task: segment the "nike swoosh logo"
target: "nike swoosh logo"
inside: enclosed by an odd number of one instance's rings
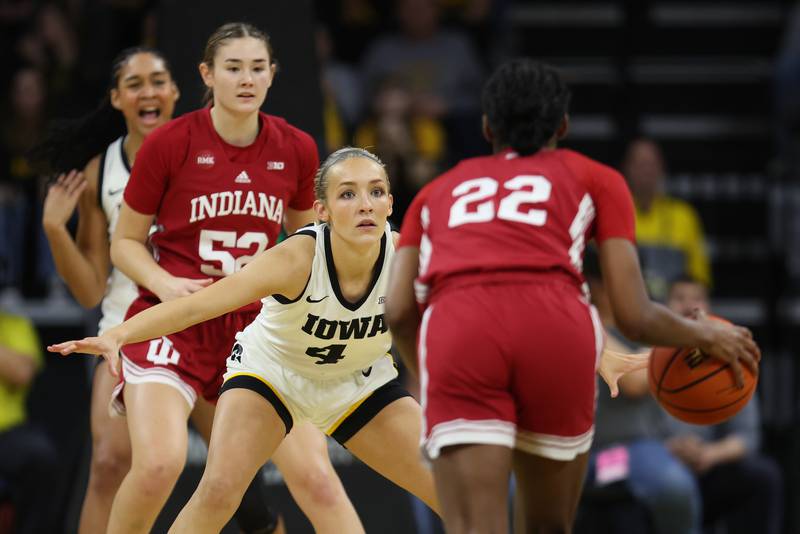
[[[369,377],[371,373],[372,369],[372,367],[369,367],[366,371],[362,370],[361,372],[364,377]]]
[[[121,187],[123,188],[113,189],[109,189],[108,191],[108,195],[113,196],[118,194],[124,191],[125,187]]]
[[[308,296],[306,299],[307,302],[312,303],[318,303],[322,301],[328,297],[328,295],[326,295],[321,298],[316,300],[311,298],[311,296]]]

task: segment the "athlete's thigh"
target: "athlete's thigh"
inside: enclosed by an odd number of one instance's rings
[[[224,475],[243,491],[253,478],[258,469],[269,459],[285,436],[285,425],[273,406],[260,395],[250,390],[241,388],[233,388],[223,392],[217,405],[212,429],[207,462],[204,477]]]
[[[388,478],[403,486],[400,481],[417,474],[422,465],[419,447],[421,432],[421,410],[419,405],[412,397],[403,397],[386,406],[357,432],[344,444],[348,450],[366,464]]]
[[[549,528],[556,532],[561,527],[572,527],[585,476],[589,453],[580,454],[570,461],[557,461],[518,450],[514,452],[513,464],[516,483],[515,508],[515,532],[538,532],[537,528]]]
[[[507,532],[508,516],[507,512],[508,492],[512,461],[512,449],[502,445],[469,444],[444,447],[438,457],[432,461],[437,493],[440,502],[446,530],[456,532]]]
[[[184,462],[186,449],[188,441],[187,422],[191,407],[180,392],[170,385],[147,382],[139,384],[126,384],[123,391],[133,454],[133,462]]]
[[[130,458],[131,451],[130,438],[128,432],[127,421],[122,417],[110,417],[109,408],[113,391],[118,382],[118,378],[111,375],[108,371],[108,364],[104,360],[96,366],[94,373],[91,396],[91,429],[94,447],[105,447],[109,451],[113,451],[113,457],[119,458],[123,457]]]
[[[203,397],[199,395],[190,416],[191,421],[197,431],[208,445],[212,430],[213,421],[215,413],[216,405]]]

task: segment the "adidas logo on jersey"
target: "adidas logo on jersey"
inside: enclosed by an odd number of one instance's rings
[[[267,170],[284,170],[285,164],[283,161],[268,161],[267,164]]]
[[[251,183],[251,180],[249,176],[246,172],[247,171],[242,171],[235,179],[235,183],[247,184]]]

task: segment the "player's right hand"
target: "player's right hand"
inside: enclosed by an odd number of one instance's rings
[[[190,295],[210,285],[215,280],[212,278],[198,279],[194,279],[170,276],[165,276],[152,290],[162,302],[165,302]]]
[[[754,376],[758,376],[758,364],[762,354],[749,329],[711,318],[703,316],[698,319],[707,333],[708,342],[704,346],[698,347],[706,354],[729,363],[733,371],[736,383],[739,388],[744,387],[744,374],[741,364],[743,363],[750,369]]]
[[[68,355],[74,353],[100,355],[109,363],[109,372],[115,377],[119,376],[120,361],[119,356],[120,343],[107,334],[99,337],[88,337],[81,340],[74,340],[47,346],[49,352],[59,353],[63,355]]]
[[[64,227],[71,217],[81,195],[88,183],[81,171],[73,170],[68,173],[59,175],[58,179],[49,187],[43,206],[42,224],[45,229],[60,227]]]

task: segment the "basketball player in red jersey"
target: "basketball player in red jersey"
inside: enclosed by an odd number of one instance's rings
[[[447,532],[507,533],[505,506],[511,469],[517,478],[516,532],[570,532],[580,492],[593,432],[595,367],[604,342],[600,324],[583,291],[582,260],[585,241],[597,240],[605,282],[620,329],[630,338],[650,345],[695,346],[729,363],[741,385],[741,361],[756,372],[760,352],[747,329],[685,319],[650,301],[644,288],[634,241],[634,217],[630,194],[621,174],[572,150],[556,149],[556,142],[566,134],[569,92],[555,69],[529,60],[515,60],[501,66],[488,81],[483,91],[484,133],[493,146],[495,155],[465,160],[421,190],[406,214],[385,309],[395,343],[410,366],[416,369],[418,357],[424,415],[423,446],[432,463]],[[421,317],[414,292],[424,307]]]
[[[274,77],[276,67],[268,35],[248,24],[233,23],[222,26],[209,37],[200,71],[208,90],[212,106],[182,116],[151,133],[142,145],[124,195],[119,221],[112,240],[111,255],[113,263],[140,286],[140,297],[128,308],[129,317],[160,302],[190,294],[241,268],[276,242],[283,223],[291,231],[313,220],[313,179],[318,163],[316,146],[311,137],[281,119],[258,112]],[[250,323],[260,310],[257,302],[236,311],[178,333],[124,347],[121,380],[114,393],[113,408],[127,414],[132,450],[132,465],[113,502],[108,532],[148,532],[172,489],[185,463],[187,444],[186,420],[192,409],[212,412],[235,333]],[[361,524],[330,464],[323,435],[307,426],[298,428],[274,457],[293,495],[319,531],[361,531]],[[148,234],[153,223],[158,227],[147,243]]]

